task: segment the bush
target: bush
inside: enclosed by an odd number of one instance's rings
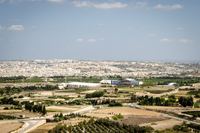
[[[124,118],[123,115],[122,116],[120,112],[119,114],[117,114],[113,116],[112,117],[113,120],[119,120]]]
[[[179,101],[178,99],[179,104],[183,106],[184,107],[189,106],[193,106],[193,98],[191,97],[179,97]]]
[[[110,108],[111,107],[116,106],[122,106],[122,104],[118,102],[113,101],[109,103]]]
[[[95,92],[88,94],[87,93],[85,97],[88,98],[101,97],[104,95],[104,91],[95,91]]]

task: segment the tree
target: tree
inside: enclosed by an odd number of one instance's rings
[[[179,103],[180,104],[184,107],[189,106],[193,106],[193,98],[191,97],[179,97],[179,101],[178,99]]]
[[[45,115],[47,113],[45,105],[43,105],[42,108],[42,115]]]

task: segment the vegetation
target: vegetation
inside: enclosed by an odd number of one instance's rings
[[[192,115],[194,117],[200,117],[200,111],[188,111],[184,112],[181,112],[189,115]]]
[[[194,102],[193,104],[193,98],[191,97],[179,97],[178,101],[180,105],[182,105],[184,107],[189,106],[193,106]]]
[[[176,106],[178,104],[176,100],[176,97],[173,95],[168,96],[168,97],[167,99],[160,97],[155,97],[157,98],[150,97],[146,95],[147,96],[142,96],[137,98],[137,102],[138,101],[140,105],[149,105],[164,106]]]
[[[117,106],[122,106],[122,104],[118,102],[114,101],[111,101],[109,104],[110,107]]]
[[[0,99],[0,104],[8,104],[15,105],[19,105],[19,101],[14,100],[12,97],[2,97],[4,98]]]
[[[196,108],[200,108],[200,100],[197,100],[194,104],[195,109]]]
[[[146,86],[161,85],[166,85],[172,82],[178,83],[176,84],[179,86],[191,85],[191,84],[200,82],[200,77],[152,77],[150,78],[145,78],[143,79],[144,83],[143,85]]]
[[[93,120],[95,119],[91,119],[87,122],[85,121],[81,122],[77,125],[73,126],[61,125],[62,124],[57,125],[54,129],[50,130],[49,133],[59,133],[63,132],[76,133],[81,133],[85,132],[90,133],[107,133],[105,132],[115,133],[119,132],[120,133],[149,133],[153,131],[154,130],[150,127],[143,127],[128,125],[121,125],[117,122],[112,121],[107,119],[101,119]]]
[[[169,92],[173,90],[174,89],[170,89],[166,90],[145,90],[148,92],[155,94],[159,94]]]
[[[95,91],[95,92],[87,94],[86,95],[86,96],[84,97],[89,98],[102,97],[103,96],[105,92],[103,91]]]
[[[190,95],[194,95],[195,98],[200,98],[200,90],[194,90],[190,91],[186,94]]]
[[[122,116],[120,112],[119,114],[117,114],[113,116],[112,117],[113,120],[119,120],[124,118],[123,115]]]
[[[173,127],[173,130],[177,131],[188,132],[200,132],[200,126],[195,124],[185,124],[185,123],[181,125],[177,125]]]
[[[178,101],[174,95],[171,95],[167,97],[169,98],[155,97],[157,98],[150,97],[146,95],[147,96],[142,96],[137,98],[137,102],[138,101],[140,105],[149,105],[164,106],[177,106],[179,104],[184,107],[189,106],[193,106],[194,102],[193,104],[193,98],[191,97],[179,97]]]
[[[84,76],[54,76],[49,78],[53,79],[53,82],[58,82],[56,83],[60,82],[58,83],[65,82],[69,82],[73,81],[80,82],[89,82],[96,83],[101,81],[102,79],[102,77],[94,76],[88,76],[90,77]]]
[[[33,86],[19,87],[9,87],[1,88],[0,91],[0,95],[11,95],[22,92],[23,91],[27,91],[42,90],[54,90],[58,89],[58,86],[48,85],[44,86]]]
[[[32,102],[26,101],[25,103],[24,101],[25,107],[25,109],[31,111],[29,112],[33,111],[31,112],[37,112],[43,114],[41,115],[45,115],[47,113],[45,105],[39,104],[34,104],[34,102]]]
[[[15,76],[13,77],[0,77],[0,83],[16,83],[31,82],[42,82],[43,80],[43,78],[41,77],[29,77],[19,76]]]
[[[8,120],[17,119],[17,117],[8,115],[4,115],[0,114],[0,120]]]
[[[200,126],[195,124],[188,124],[184,123],[181,125],[175,125],[172,129],[168,129],[159,131],[156,131],[156,133],[199,133],[200,131]]]
[[[72,113],[68,115],[63,115],[61,112],[60,114],[56,114],[53,116],[53,120],[49,119],[47,119],[47,122],[58,122],[64,120],[68,120],[72,118],[80,117],[85,118],[91,118],[89,116],[77,114]]]

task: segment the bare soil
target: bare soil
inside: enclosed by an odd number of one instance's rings
[[[0,128],[0,133],[8,133],[12,131],[16,130],[22,127],[23,123],[22,123],[15,121],[0,121],[0,125],[1,129]]]

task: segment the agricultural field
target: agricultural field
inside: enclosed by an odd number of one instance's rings
[[[180,118],[181,115],[193,115],[198,118],[200,113],[195,111],[200,111],[199,90],[198,91],[199,84],[190,84],[193,82],[197,82],[190,79],[187,80],[187,89],[178,89],[186,86],[175,86],[163,85],[164,81],[169,81],[164,79],[156,84],[147,86],[147,85],[128,87],[107,86],[96,88],[67,88],[62,90],[58,89],[58,83],[62,80],[58,77],[49,82],[39,82],[42,78],[33,82],[19,82],[23,79],[17,79],[17,82],[13,83],[7,81],[11,79],[6,79],[6,83],[0,83],[0,104],[0,114],[1,122],[6,122],[12,126],[9,130],[14,130],[21,127],[23,123],[16,122],[15,120],[29,119],[30,123],[32,122],[32,118],[49,120],[48,122],[38,126],[38,127],[31,131],[31,133],[50,132],[54,133],[54,131],[58,129],[75,132],[78,132],[91,130],[91,132],[108,132],[106,131],[114,132],[118,130],[122,132],[127,132],[130,130],[148,130],[151,132],[154,130],[164,131],[168,129],[172,129],[177,125],[181,126],[184,120],[178,120],[168,116],[171,115]],[[70,118],[64,116],[74,112],[78,112],[84,115],[84,117],[77,116]],[[192,119],[189,117],[185,117],[184,119],[195,122],[199,122],[198,120]],[[99,81],[100,77],[92,80],[95,81]],[[111,123],[117,126],[111,126],[106,124]],[[151,81],[155,83],[155,79],[151,79],[147,82]],[[9,123],[12,119],[16,123]],[[144,126],[149,126],[146,128],[139,128]],[[118,126],[125,125],[126,128]],[[75,81],[78,78],[72,77]],[[58,114],[62,113],[61,118]],[[89,77],[84,80],[89,80]],[[53,117],[57,115],[60,117]]]
[[[0,121],[0,125],[1,129],[0,128],[0,133],[9,133],[18,129],[22,127],[23,125],[24,124],[16,121]]]

